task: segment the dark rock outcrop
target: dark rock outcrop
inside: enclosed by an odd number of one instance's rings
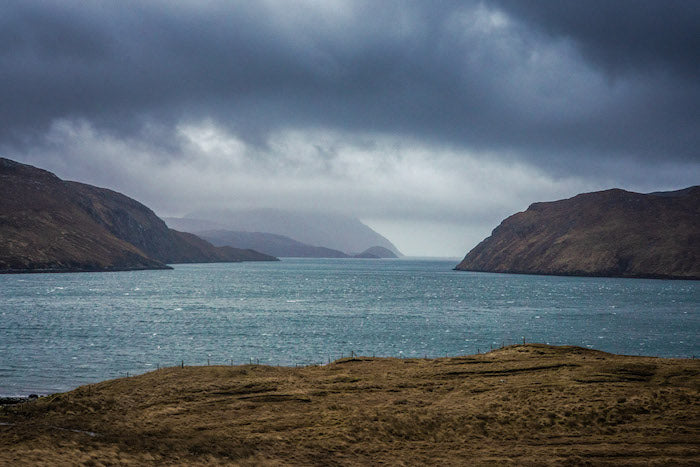
[[[218,248],[192,235],[171,230],[146,206],[117,192],[80,183],[64,181],[47,171],[6,159],[0,158],[0,272],[51,272],[124,270],[169,268],[165,263],[204,262],[221,262],[251,260],[274,260],[275,258],[255,252],[225,248]]]
[[[581,194],[565,200],[532,204],[527,210],[508,217],[493,231],[491,236],[472,249],[455,269],[469,271],[562,275],[700,279],[700,185],[677,191],[640,194],[617,189]]]

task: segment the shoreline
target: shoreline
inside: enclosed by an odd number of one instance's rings
[[[579,272],[563,273],[513,270],[499,271],[474,268],[460,268],[458,265],[451,269],[458,272],[467,272],[493,274],[516,275],[548,276],[553,277],[597,278],[622,279],[645,279],[656,280],[679,281],[700,281],[700,276],[686,276],[655,274],[637,274],[631,275],[602,273],[597,273],[593,272],[589,273]]]
[[[522,344],[506,344],[506,345],[489,349],[479,353],[421,357],[391,356],[372,356],[355,354],[351,356],[343,357],[342,355],[336,359],[326,362],[290,364],[285,365],[270,363],[260,363],[255,361],[230,363],[213,361],[211,364],[202,362],[189,363],[185,362],[184,367],[189,368],[223,367],[237,367],[250,365],[273,368],[289,368],[322,367],[334,364],[338,361],[343,361],[355,358],[359,359],[368,358],[376,360],[418,360],[422,361],[438,360],[446,358],[467,358],[487,355],[506,348],[519,346]],[[67,389],[54,392],[29,392],[25,394],[20,392],[9,394],[0,394],[0,407],[28,402],[42,398],[70,392],[86,386],[90,386],[124,378],[132,378],[171,368],[181,368],[180,363],[170,366],[160,366],[156,368],[124,371],[127,376],[118,376],[75,385],[70,385]],[[617,357],[642,358],[675,361],[692,361],[697,359],[697,355],[681,356],[646,355],[639,354],[615,353],[597,349],[592,347],[558,344],[536,343],[529,342],[523,345],[536,345],[557,348],[578,348],[588,351],[592,351]]]
[[[11,405],[19,404],[29,402],[45,396],[40,396],[35,394],[31,394],[27,396],[0,396],[0,407],[4,406]]]

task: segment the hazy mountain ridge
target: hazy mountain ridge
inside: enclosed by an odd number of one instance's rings
[[[278,257],[328,258],[398,258],[391,250],[378,246],[371,247],[360,253],[350,255],[338,250],[304,244],[286,236],[261,232],[254,232],[219,230],[211,230],[195,233],[216,246],[233,246],[237,248],[248,248]]]
[[[252,232],[221,230],[210,230],[212,231],[197,232],[198,235],[217,246],[234,246],[237,248],[248,248],[278,257],[298,257],[321,258],[347,258],[348,255],[340,251],[328,248],[308,245],[282,235],[260,232]]]
[[[374,246],[383,246],[401,257],[399,250],[387,239],[357,219],[335,214],[295,212],[275,209],[252,209],[248,210],[209,210],[190,213],[184,217],[182,225],[192,228],[198,223],[204,222],[211,226],[200,231],[220,229],[224,230],[267,233],[285,236],[307,245],[333,249],[351,255]],[[168,218],[168,222],[173,222],[174,218]],[[218,226],[211,228],[212,222]]]
[[[694,186],[679,191],[642,194],[617,189],[581,194],[569,199],[532,204],[527,210],[508,217],[493,231],[491,236],[472,249],[455,269],[462,270],[491,272],[597,276],[671,278],[700,279],[700,186]]]
[[[150,209],[140,203],[117,192],[80,183],[64,181],[47,171],[0,157],[0,272],[95,271],[168,268],[165,263],[257,260],[274,260],[274,258],[254,252],[216,247],[194,236],[169,229]]]

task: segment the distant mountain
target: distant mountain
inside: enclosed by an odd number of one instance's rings
[[[162,217],[163,221],[167,224],[168,227],[179,231],[192,233],[197,235],[202,232],[222,230],[226,230],[224,226],[219,223],[201,219],[173,217]]]
[[[378,259],[383,258],[398,258],[392,251],[380,246],[375,246],[369,248],[363,252],[355,255],[352,257],[359,258],[374,258]]]
[[[299,257],[322,258],[347,258],[348,255],[340,251],[327,248],[308,245],[297,241],[285,236],[275,234],[256,232],[248,232],[221,230],[209,230],[211,231],[198,232],[198,235],[217,246],[222,246],[227,245],[239,248],[248,248],[278,257]]]
[[[700,279],[700,185],[682,190],[642,194],[617,189],[581,194],[565,200],[532,204],[526,211],[515,214],[504,220],[490,236],[470,251],[456,269],[474,271],[568,275]]]
[[[146,206],[117,192],[76,182],[63,181],[50,172],[0,157],[0,272],[38,272],[97,271],[169,268],[165,263],[200,262],[222,262],[252,260],[275,260],[275,258],[255,252],[230,248],[218,248],[191,234],[171,230]]]
[[[253,210],[215,210],[192,212],[180,220],[168,217],[169,226],[187,227],[186,231],[195,232],[214,230],[218,229],[222,230],[271,233],[288,237],[304,244],[324,247],[350,254],[363,251],[373,246],[381,246],[400,256],[402,255],[390,241],[367,226],[357,219],[339,215],[295,212],[273,209],[257,209]]]

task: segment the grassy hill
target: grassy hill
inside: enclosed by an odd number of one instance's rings
[[[122,194],[110,190],[76,182],[64,181],[47,171],[0,157],[0,272],[47,272],[102,271],[141,269],[167,269],[166,263],[221,262],[252,260],[275,260],[276,258],[249,250],[241,250],[228,247],[218,248],[191,234],[173,231],[146,206]]]
[[[433,359],[347,358],[326,365],[295,368],[250,365],[168,368],[133,377],[103,382],[0,410],[0,464],[199,464],[278,465],[374,465],[559,464],[624,465],[628,464],[693,465],[700,463],[700,361],[621,356],[575,347],[558,347],[532,344],[507,347],[481,355]]]
[[[569,199],[532,204],[527,210],[508,217],[493,231],[492,235],[471,250],[455,269],[473,271],[513,273],[594,276],[700,279],[700,185],[677,191],[642,194],[617,189],[581,194]]]

